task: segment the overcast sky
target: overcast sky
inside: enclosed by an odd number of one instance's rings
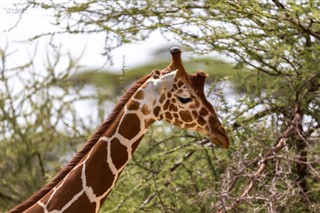
[[[15,52],[14,56],[7,62],[13,66],[18,65],[29,59],[33,56],[35,51],[40,52],[40,55],[45,55],[50,39],[48,36],[35,42],[27,42],[28,39],[35,35],[48,32],[55,29],[50,23],[51,14],[46,10],[41,10],[33,9],[27,12],[16,28],[9,31],[19,19],[18,15],[7,13],[6,7],[7,8],[13,7],[13,3],[20,0],[0,0],[0,29],[1,31],[0,40],[1,49],[7,48],[11,52]],[[84,53],[81,59],[81,64],[88,67],[101,67],[106,61],[106,57],[102,56],[104,41],[104,34],[76,35],[63,34],[55,37],[56,44],[60,42],[63,52],[70,52],[73,57],[79,57],[83,51]],[[129,68],[141,64],[150,62],[151,58],[149,55],[158,48],[164,45],[168,45],[168,41],[163,38],[159,33],[155,32],[145,41],[141,42],[138,44],[129,44],[117,49],[113,53],[113,66],[107,65],[106,67],[115,71],[120,71],[123,66],[124,58],[126,67]]]

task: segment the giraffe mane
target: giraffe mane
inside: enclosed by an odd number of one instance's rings
[[[121,98],[118,104],[114,108],[110,115],[104,120],[92,135],[87,141],[82,148],[64,168],[60,170],[56,176],[49,182],[45,185],[38,191],[29,198],[12,209],[8,213],[18,212],[22,212],[26,210],[33,205],[49,192],[52,189],[71,171],[98,141],[101,136],[112,124],[127,102],[138,89],[140,87],[150,78],[151,74],[148,74],[135,82]]]

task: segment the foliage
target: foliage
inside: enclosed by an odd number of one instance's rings
[[[10,205],[27,197],[51,178],[61,169],[61,165],[65,164],[82,143],[86,140],[87,134],[93,130],[88,125],[94,121],[79,115],[79,110],[75,109],[77,104],[83,104],[84,101],[97,100],[99,93],[91,95],[84,95],[81,87],[75,88],[65,81],[79,69],[77,62],[70,58],[68,64],[61,71],[57,69],[62,63],[62,55],[58,49],[52,49],[48,55],[48,60],[44,67],[38,66],[33,58],[26,62],[16,67],[7,67],[7,63],[14,54],[7,54],[8,50],[4,49],[1,52],[1,100],[0,104],[1,116],[1,131],[0,186],[0,209],[5,209]]]
[[[165,35],[170,34],[188,50],[203,55],[213,52],[218,52],[233,58],[236,62],[235,69],[226,75],[241,89],[234,90],[231,97],[224,93],[224,83],[216,84],[221,78],[211,79],[214,84],[208,92],[229,131],[233,145],[227,151],[218,149],[196,134],[170,128],[165,125],[153,126],[124,172],[102,211],[115,212],[224,212],[228,211],[245,212],[320,212],[320,206],[320,166],[319,130],[320,126],[320,65],[319,61],[320,49],[320,1],[244,1],[212,0],[190,1],[156,1],[150,0],[98,1],[46,2],[30,0],[20,6],[22,19],[25,11],[33,7],[54,11],[54,22],[60,28],[59,32],[50,32],[33,38],[60,33],[80,34],[85,33],[106,33],[105,54],[112,54],[112,50],[126,43],[144,40],[152,31],[159,30]],[[30,126],[17,121],[15,112],[24,113],[15,98],[6,93],[6,99],[2,99],[2,113],[14,122],[4,122],[2,148],[6,147],[1,153],[2,158],[1,169],[14,169],[12,173],[2,173],[1,181],[10,181],[11,187],[17,187],[17,183],[23,179],[25,184],[37,182],[40,178],[34,179],[41,170],[41,166],[36,166],[32,153],[43,153],[47,147],[38,143],[44,138],[59,138],[63,140],[74,138],[62,131],[56,131],[57,137],[39,135],[44,127],[33,127],[35,119],[27,122]],[[22,160],[24,168],[31,168],[27,177],[19,177],[20,172],[12,162],[19,157],[33,160],[33,164],[25,165],[30,161]],[[42,120],[53,126],[57,113],[47,106],[38,115],[48,118]],[[14,149],[12,145],[7,145],[14,141],[28,148],[30,138],[35,138],[32,149],[39,148],[38,152],[32,151],[26,153],[24,148]],[[10,194],[13,190],[6,190],[0,193],[3,198],[17,196]],[[86,135],[78,121],[74,123],[81,135]],[[40,84],[36,91],[48,91],[46,84]],[[29,86],[23,92],[35,91]],[[2,72],[4,82],[8,72]],[[51,85],[56,85],[57,81],[50,80]],[[60,142],[56,149],[63,149]],[[22,188],[29,193],[35,188],[29,191],[27,187]],[[21,135],[12,133],[23,131]],[[30,117],[30,110],[25,116]],[[31,104],[35,102],[27,98]],[[1,184],[9,187],[8,183]],[[1,204],[6,208],[7,204]]]

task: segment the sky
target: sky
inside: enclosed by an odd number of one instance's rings
[[[45,10],[33,9],[26,12],[17,26],[12,28],[20,17],[17,14],[7,13],[7,8],[13,8],[15,3],[21,0],[0,0],[0,50],[5,50],[11,54],[6,63],[6,68],[8,69],[23,65],[31,60],[35,65],[33,66],[37,68],[36,72],[42,72],[48,60],[52,57],[49,46],[51,37],[44,37],[33,42],[27,41],[34,36],[43,33],[54,31],[54,27],[50,23],[52,15]],[[153,58],[153,52],[162,47],[169,46],[174,40],[169,41],[162,37],[159,31],[154,33],[146,40],[136,44],[127,44],[113,51],[113,65],[105,64],[107,58],[101,54],[104,50],[104,34],[74,35],[62,34],[54,37],[55,43],[61,45],[61,52],[67,55],[70,53],[72,57],[76,58],[82,55],[79,61],[84,70],[93,68],[94,69],[104,68],[110,71],[121,72],[125,63],[126,71],[145,63],[149,64]],[[85,118],[93,116],[93,112],[98,110],[91,108],[92,104],[89,100],[88,102],[77,105],[78,114]],[[22,85],[16,84],[13,78],[11,92],[19,92],[24,89]],[[59,68],[62,70],[66,68],[68,61],[64,60]],[[184,60],[195,56],[184,52],[183,56]],[[226,59],[216,53],[213,53],[209,56],[221,59]],[[168,65],[170,60],[170,55],[168,50]],[[224,90],[228,90],[228,86],[224,84]]]
[[[23,17],[19,24],[15,28],[11,29],[20,17],[16,14],[8,13],[6,8],[14,7],[14,3],[20,0],[0,0],[0,45],[1,49],[6,49],[10,52],[14,52],[14,54],[8,62],[12,66],[19,65],[25,61],[33,57],[34,53],[40,51],[40,54],[45,56],[47,54],[48,44],[51,38],[47,36],[34,42],[29,42],[28,39],[38,34],[45,33],[54,30],[54,28],[50,23],[50,15],[48,11],[33,9],[27,12]],[[98,68],[106,64],[106,56],[102,55],[104,43],[104,34],[74,35],[63,34],[55,37],[56,44],[60,44],[64,53],[69,53],[74,57],[81,57],[81,66]],[[161,36],[159,32],[155,32],[145,41],[135,44],[128,44],[115,50],[112,55],[113,57],[113,65],[107,64],[109,70],[117,71],[121,71],[124,63],[127,69],[150,61],[152,52],[158,48],[169,43],[166,39]],[[40,57],[37,59],[43,62],[44,59]]]
[[[19,2],[19,0],[0,0],[0,50],[4,50],[11,55],[6,60],[6,69],[14,68],[18,66],[22,66],[32,60],[36,68],[34,72],[43,72],[48,59],[53,60],[49,45],[51,37],[44,37],[33,42],[27,40],[38,34],[49,32],[55,29],[50,23],[52,15],[46,11],[37,9],[33,9],[27,12],[16,27],[12,28],[20,17],[16,14],[8,13],[6,8],[13,8],[15,2]],[[162,37],[157,31],[151,35],[147,40],[136,44],[128,44],[115,50],[112,54],[113,58],[113,65],[105,64],[107,58],[101,54],[104,50],[104,34],[74,35],[63,34],[54,37],[55,44],[60,44],[62,52],[66,56],[70,53],[72,57],[78,58],[81,55],[79,62],[82,66],[84,70],[94,68],[102,68],[116,72],[122,72],[124,62],[126,70],[146,63],[150,63],[152,59],[152,53],[160,47],[169,45],[169,42]],[[98,111],[92,107],[92,102],[90,101],[82,101],[80,105],[75,103],[78,114],[85,118],[98,117],[94,114]],[[15,78],[10,78],[10,90],[11,94],[18,93],[25,88],[19,84],[19,80]],[[67,59],[63,59],[57,71],[62,71],[68,66]],[[170,59],[169,51],[168,53],[168,64]],[[2,66],[0,62],[0,71]]]
[[[173,37],[168,34],[166,40],[159,31],[155,31],[144,41],[133,44],[127,44],[114,50],[112,54],[113,59],[112,64],[106,64],[107,57],[102,55],[104,48],[104,44],[105,34],[100,34],[78,35],[63,34],[54,36],[55,45],[61,45],[61,52],[65,54],[71,54],[72,57],[77,58],[81,56],[80,63],[83,67],[90,68],[96,68],[98,69],[102,67],[110,71],[121,72],[125,64],[126,70],[145,63],[149,64],[153,58],[152,53],[159,48],[165,46],[171,46],[175,43]],[[14,8],[14,3],[21,2],[25,0],[0,0],[0,49],[7,49],[8,52],[14,52],[7,62],[7,67],[12,67],[21,65],[32,58],[37,53],[36,61],[43,65],[49,52],[48,47],[51,38],[48,36],[36,40],[36,42],[30,42],[27,40],[36,35],[56,30],[51,23],[53,15],[49,10],[29,9],[24,15],[17,26],[13,28],[20,17],[16,14],[8,13],[6,8]],[[211,53],[209,56],[227,61],[233,61],[220,54],[216,53]],[[187,51],[182,56],[185,60],[190,57],[195,57],[195,55],[189,55]],[[168,52],[168,64],[170,59],[169,50]]]

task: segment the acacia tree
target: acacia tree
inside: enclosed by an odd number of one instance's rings
[[[0,213],[20,202],[38,189],[61,169],[61,165],[68,161],[68,156],[73,154],[86,139],[87,135],[92,131],[91,126],[97,123],[94,113],[98,115],[100,110],[92,106],[92,113],[89,120],[84,116],[79,115],[79,111],[76,106],[85,101],[99,101],[101,96],[99,90],[92,94],[83,92],[83,86],[79,84],[75,87],[68,81],[81,67],[76,59],[67,54],[63,54],[59,47],[46,48],[48,59],[44,61],[44,65],[39,66],[36,49],[33,56],[25,61],[21,60],[15,65],[8,63],[15,55],[9,46],[5,49],[0,49],[1,90],[0,109],[1,126],[0,136]]]
[[[244,209],[252,211],[261,210],[290,212],[286,205],[290,204],[299,211],[320,211],[319,172],[320,85],[320,65],[319,61],[320,49],[320,1],[297,1],[291,0],[283,2],[277,0],[263,1],[230,1],[226,0],[216,1],[205,0],[199,1],[137,1],[129,0],[119,1],[97,0],[64,3],[44,2],[36,0],[29,1],[21,6],[22,13],[28,9],[35,7],[54,11],[54,22],[61,30],[37,36],[33,38],[60,33],[80,34],[85,33],[102,33],[106,34],[105,53],[110,55],[113,49],[126,43],[144,40],[152,31],[159,30],[165,35],[170,34],[190,51],[202,54],[217,52],[222,53],[236,61],[236,67],[246,67],[254,78],[249,79],[256,82],[256,87],[248,91],[243,91],[237,99],[237,103],[232,107],[224,96],[220,96],[221,110],[226,112],[225,122],[230,127],[229,131],[233,142],[233,147],[223,155],[219,150],[215,160],[210,160],[209,154],[205,161],[209,171],[217,169],[217,173],[209,173],[215,178],[210,178],[206,175],[199,177],[194,174],[189,163],[202,159],[194,147],[181,156],[180,161],[173,162],[172,167],[166,167],[165,172],[180,172],[193,180],[194,191],[184,190],[185,194],[201,197],[189,202],[198,205],[201,211],[225,211],[236,209],[240,211]],[[170,203],[172,193],[156,186],[153,192],[150,188],[144,191],[144,199],[133,208],[143,209],[161,206],[162,210],[178,209],[176,202]],[[155,173],[162,178],[160,182],[163,186],[182,191],[178,182],[168,183],[174,177],[161,176],[155,165],[160,162],[152,158],[153,165],[152,169],[137,160],[134,166],[149,168],[149,180],[153,180]],[[128,198],[124,196],[122,200],[116,204],[118,211]],[[201,185],[207,178],[220,184]],[[160,193],[168,193],[168,199]],[[264,87],[266,79],[271,82]],[[213,168],[212,163],[216,161],[217,165]],[[184,170],[178,170],[181,164]],[[201,145],[206,144],[196,139]]]

